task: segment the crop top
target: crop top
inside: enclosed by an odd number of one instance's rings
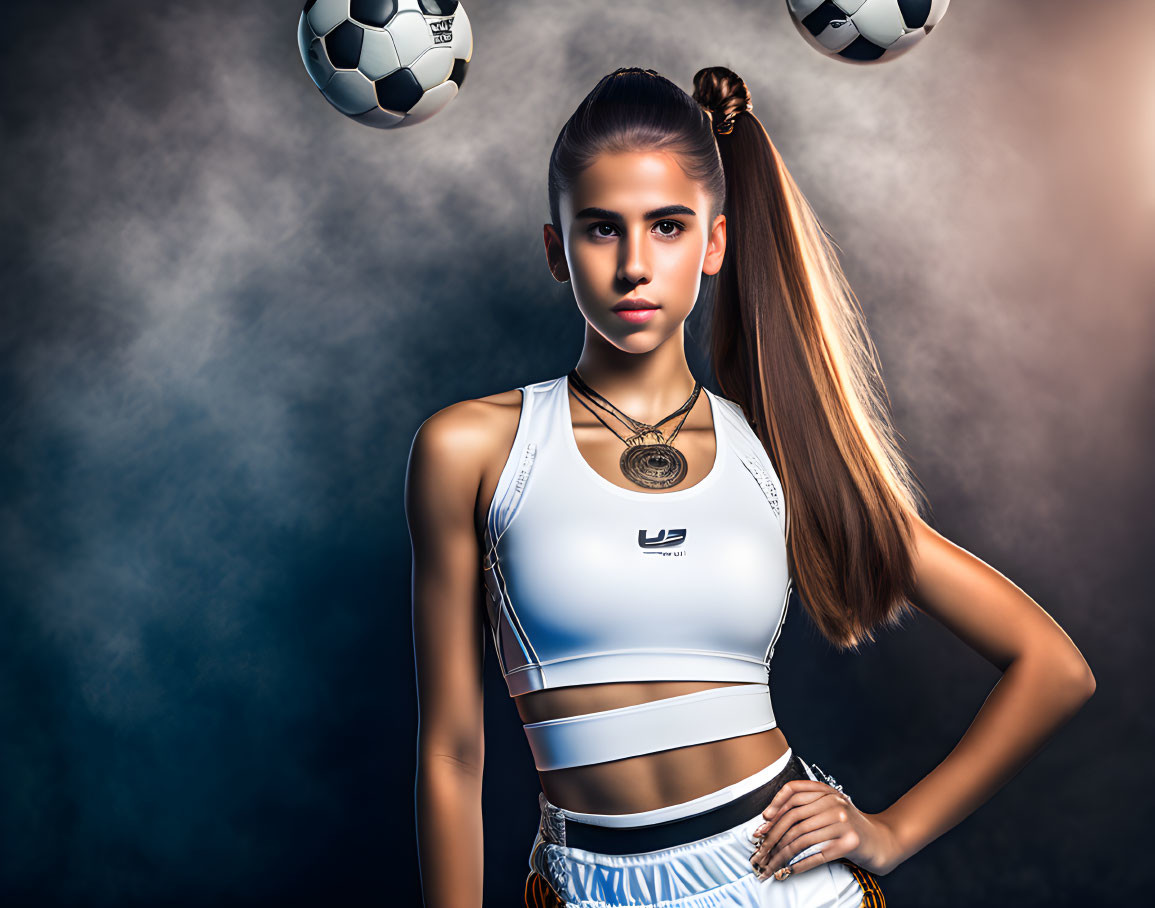
[[[763,731],[776,726],[769,693],[769,663],[784,622],[792,584],[786,554],[787,523],[779,479],[762,444],[735,403],[702,387],[710,404],[716,440],[715,460],[707,476],[688,488],[666,492],[635,491],[616,486],[587,463],[576,444],[570,412],[568,377],[523,385],[519,425],[487,514],[482,563],[489,631],[511,697],[547,688],[610,682],[691,680],[737,683],[620,708],[524,724],[537,769],[548,770],[590,764]]]

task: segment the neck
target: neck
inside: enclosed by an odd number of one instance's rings
[[[613,345],[587,325],[586,340],[575,368],[584,381],[625,413],[642,421],[656,421],[684,404],[694,389],[695,379],[686,359],[683,336],[681,330],[653,350],[640,353],[624,351]]]

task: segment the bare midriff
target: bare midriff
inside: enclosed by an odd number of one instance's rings
[[[762,732],[601,763],[539,772],[543,792],[552,804],[575,812],[607,814],[635,813],[659,808],[700,797],[753,775],[783,755],[789,747],[783,732],[777,727]],[[662,681],[595,684],[535,691],[513,698],[524,724],[622,707],[734,684],[729,682]]]

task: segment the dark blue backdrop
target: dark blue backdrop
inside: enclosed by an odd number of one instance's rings
[[[653,66],[687,87],[698,67],[728,64],[750,83],[756,110],[843,253],[846,270],[867,312],[907,451],[933,502],[936,528],[1017,582],[1067,629],[1094,669],[1099,689],[1087,707],[992,802],[882,880],[895,906],[1126,904],[1148,888],[1139,868],[1151,841],[1143,808],[1153,748],[1150,603],[1152,391],[1152,227],[1150,3],[1121,0],[1107,17],[1093,3],[959,1],[923,48],[886,66],[858,68],[820,58],[796,36],[782,3],[616,3],[469,2],[476,48],[463,94],[444,112],[416,129],[383,134],[346,121],[319,98],[297,56],[297,3],[111,3],[8,4],[2,32],[0,436],[0,903],[42,906],[420,904],[412,814],[416,719],[410,628],[409,545],[401,499],[408,446],[420,422],[442,405],[565,373],[580,353],[582,323],[567,289],[549,278],[541,249],[547,156],[560,125],[599,76],[622,64]],[[794,747],[837,777],[865,810],[881,810],[948,754],[999,675],[936,624],[920,618],[857,657],[835,655],[819,638],[795,600],[775,656],[774,708]],[[518,905],[537,812],[533,764],[491,652],[487,663],[486,904]]]

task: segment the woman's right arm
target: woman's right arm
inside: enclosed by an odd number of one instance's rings
[[[481,478],[478,430],[475,403],[466,401],[437,412],[419,427],[411,447],[405,487],[405,506],[412,544],[412,618],[419,715],[416,796],[417,839],[422,891],[426,908],[481,908],[483,887],[482,777],[484,750],[483,713],[483,680],[484,630],[479,548],[473,517]]]

